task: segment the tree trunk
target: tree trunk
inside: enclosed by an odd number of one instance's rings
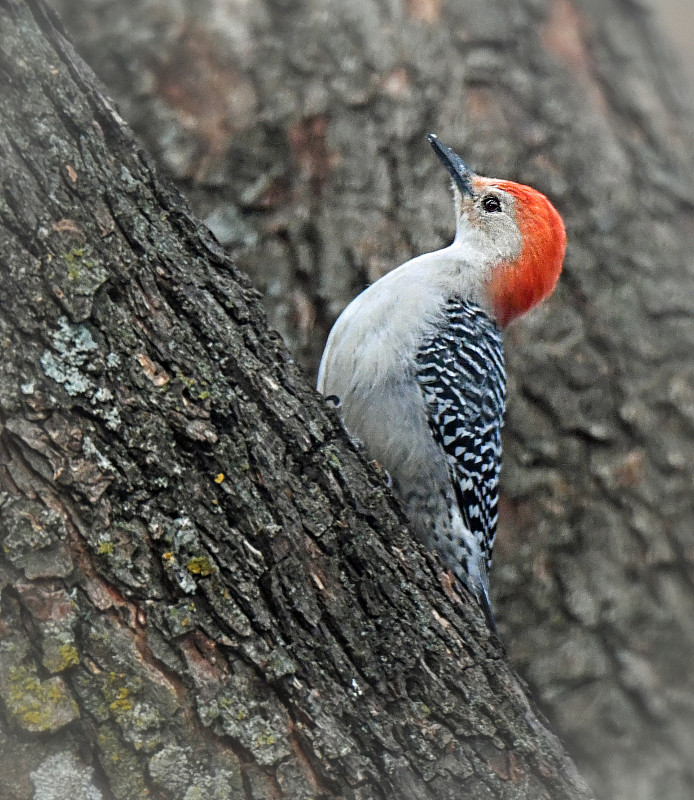
[[[116,94],[136,128],[265,294],[268,313],[300,361],[313,371],[329,326],[345,303],[372,279],[413,255],[445,244],[454,222],[444,178],[423,137],[434,130],[482,172],[532,183],[555,199],[568,222],[569,245],[565,274],[556,295],[532,317],[513,326],[506,338],[511,385],[502,480],[504,499],[492,577],[500,628],[512,657],[600,796],[614,800],[689,800],[694,794],[694,494],[694,370],[691,115],[684,107],[678,74],[641,4],[633,0],[454,0],[254,1],[58,0],[86,55]]]
[[[592,795],[531,705],[473,604],[453,593],[436,561],[415,545],[377,470],[367,465],[266,325],[255,293],[174,189],[162,181],[89,71],[37,0],[1,0],[0,5],[0,167],[3,178],[0,227],[3,279],[0,295],[1,534],[0,767],[5,798],[254,798],[588,798]]]

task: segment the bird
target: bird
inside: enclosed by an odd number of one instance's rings
[[[477,175],[456,152],[430,133],[427,140],[451,177],[456,225],[454,240],[449,246],[415,257],[379,278],[348,304],[331,329],[319,367],[317,389],[335,405],[347,431],[387,473],[415,536],[439,557],[480,606],[491,630],[498,635],[489,592],[489,574],[498,518],[499,477],[502,451],[501,436],[506,398],[506,380],[501,330],[553,293],[561,272],[566,248],[566,232],[561,216],[545,195],[527,185]]]

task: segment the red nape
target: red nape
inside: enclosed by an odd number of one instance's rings
[[[523,245],[520,255],[515,261],[500,265],[494,271],[490,281],[490,294],[499,325],[504,326],[536,305],[553,291],[561,272],[566,246],[566,235],[564,225],[560,215],[545,196],[530,187],[508,181],[493,181],[493,185],[514,196],[516,200],[516,218],[523,240]]]

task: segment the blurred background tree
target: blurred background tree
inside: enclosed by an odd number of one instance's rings
[[[329,327],[345,304],[368,283],[415,254],[442,246],[452,236],[453,222],[445,182],[423,136],[433,130],[483,173],[531,183],[551,197],[567,219],[569,243],[565,274],[553,299],[507,333],[510,401],[506,428],[502,520],[492,578],[499,626],[512,658],[599,796],[616,800],[689,800],[694,794],[694,362],[692,227],[694,200],[690,96],[670,46],[654,26],[648,3],[631,0],[459,0],[95,0],[53,0],[83,54],[119,101],[122,113],[263,293],[268,317],[312,378]],[[675,32],[693,29],[688,4],[652,2],[660,14],[674,8]]]
[[[688,0],[645,0],[644,5],[651,10],[655,18],[656,24],[662,28],[668,38],[674,45],[685,75],[689,82],[694,81],[694,51],[691,45],[691,34],[694,24],[694,8]]]

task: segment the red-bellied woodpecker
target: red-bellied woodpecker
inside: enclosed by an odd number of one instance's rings
[[[552,292],[562,268],[566,239],[562,219],[546,197],[528,186],[476,176],[457,155],[432,134],[427,138],[452,177],[457,232],[451,246],[414,258],[376,281],[349,304],[333,326],[319,367],[318,390],[336,399],[345,427],[390,474],[396,491],[418,537],[431,549],[438,551],[444,563],[474,595],[495,630],[489,597],[488,576],[497,521],[498,483],[501,460],[501,431],[505,401],[505,377],[500,327],[529,310]]]

